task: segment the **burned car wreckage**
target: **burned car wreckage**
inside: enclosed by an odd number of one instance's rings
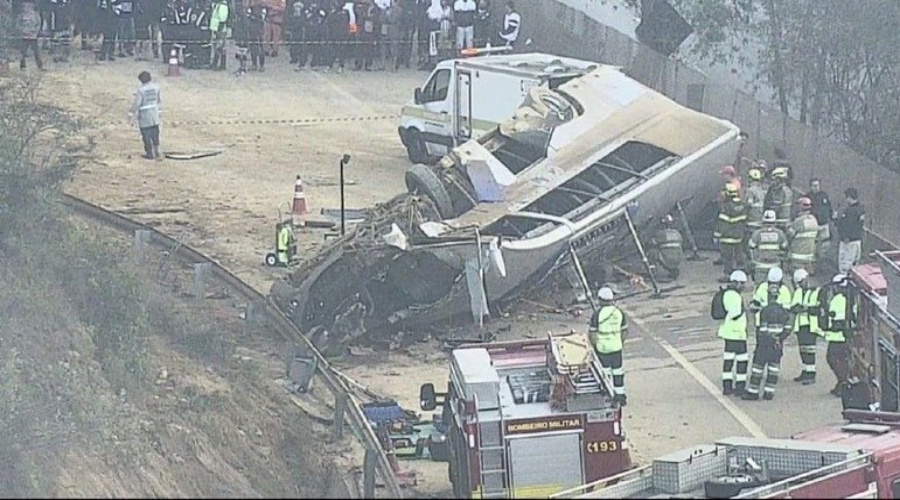
[[[477,320],[490,314],[494,306],[508,303],[555,271],[581,258],[598,258],[631,240],[622,216],[627,207],[639,207],[632,219],[640,228],[670,211],[680,201],[690,216],[714,198],[718,180],[717,169],[735,159],[739,143],[739,130],[731,123],[688,109],[630,78],[615,67],[601,66],[556,88],[533,87],[514,116],[486,135],[458,146],[435,166],[414,165],[406,172],[407,193],[371,210],[368,219],[273,286],[272,296],[300,328],[326,343],[343,343],[360,336],[418,329],[472,314]]]

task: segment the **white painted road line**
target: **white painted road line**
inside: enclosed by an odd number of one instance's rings
[[[653,335],[643,320],[620,305],[630,320],[640,327],[644,334],[655,341],[702,387],[713,396],[716,401],[726,409],[738,423],[742,425],[754,438],[767,438],[761,427],[745,412],[722,394],[719,388],[712,382],[691,362],[668,342]]]
[[[716,399],[753,437],[762,438],[767,437],[760,426],[745,412],[724,396],[716,385],[714,384],[706,377],[686,358],[676,349],[667,342],[663,340],[656,339],[660,346],[694,379]]]

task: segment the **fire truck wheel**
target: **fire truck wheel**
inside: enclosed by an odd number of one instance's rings
[[[405,182],[409,192],[412,194],[418,194],[426,196],[432,201],[437,209],[440,216],[444,219],[449,219],[455,216],[449,193],[448,193],[437,174],[433,170],[427,166],[422,164],[415,164],[405,173]]]

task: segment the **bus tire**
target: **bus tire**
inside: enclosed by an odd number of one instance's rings
[[[455,216],[450,196],[438,176],[432,169],[425,165],[421,164],[415,164],[406,171],[405,178],[405,182],[409,193],[415,195],[417,194],[428,197],[434,204],[439,214],[442,219],[449,219]]]

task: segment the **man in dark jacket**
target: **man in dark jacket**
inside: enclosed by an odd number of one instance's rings
[[[95,7],[96,19],[98,30],[103,35],[103,40],[98,57],[99,61],[115,61],[115,42],[118,25],[118,18],[114,10],[113,0],[97,0]]]
[[[147,59],[148,44],[152,50],[154,60],[160,56],[159,50],[160,24],[165,12],[165,0],[138,0],[135,6],[135,28],[137,44],[135,53],[139,60]]]
[[[260,5],[251,7],[248,19],[248,28],[250,40],[251,71],[265,72],[265,62],[266,58],[265,49],[263,45],[265,36],[265,25],[267,13],[267,8]]]
[[[818,226],[818,232],[816,240],[817,246],[816,254],[818,263],[824,260],[822,257],[829,251],[831,238],[830,229],[830,225],[833,215],[833,209],[829,198],[826,192],[821,189],[821,180],[817,178],[810,179],[809,189],[806,195],[810,200],[812,205],[811,211],[812,215],[816,218]]]
[[[837,216],[837,230],[840,239],[838,257],[838,269],[840,274],[847,274],[852,266],[857,264],[861,256],[861,242],[864,232],[865,210],[859,202],[857,189],[851,187],[845,190],[845,205]]]

